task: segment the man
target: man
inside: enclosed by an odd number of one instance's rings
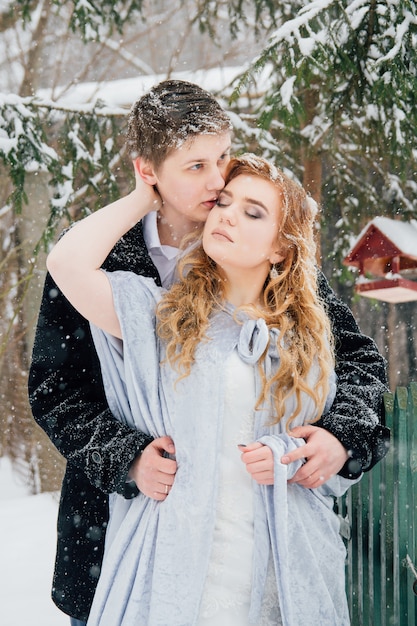
[[[48,275],[46,279],[34,347],[29,380],[29,395],[34,418],[67,460],[58,520],[58,544],[52,596],[58,607],[70,616],[73,626],[82,625],[87,619],[101,566],[108,513],[108,493],[117,492],[128,498],[135,497],[139,491],[162,501],[167,495],[159,491],[159,484],[171,485],[175,477],[176,462],[163,456],[171,451],[172,441],[166,437],[154,439],[115,420],[106,403],[99,365],[88,324],[70,305]],[[152,213],[122,237],[103,265],[108,270],[126,269],[150,277],[167,288],[175,278],[175,263],[181,239],[205,220],[223,186],[223,173],[230,157],[231,129],[229,118],[212,96],[196,85],[181,81],[165,81],[152,89],[134,105],[129,120],[128,145],[137,176],[156,188],[163,201],[160,211]],[[382,393],[386,390],[384,361],[372,340],[361,334],[348,308],[335,297],[324,276],[319,274],[320,294],[326,303],[336,342],[338,389],[332,408],[323,418],[321,425],[298,428],[294,435],[307,439],[302,453],[308,460],[292,479],[307,487],[314,487],[338,472],[353,477],[371,468],[386,452],[387,431],[380,423]],[[297,451],[282,460],[289,463],[296,458]]]

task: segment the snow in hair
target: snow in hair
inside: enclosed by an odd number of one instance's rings
[[[313,218],[317,217],[318,211],[318,205],[316,201],[310,196],[306,196],[306,198],[304,202],[312,217]]]

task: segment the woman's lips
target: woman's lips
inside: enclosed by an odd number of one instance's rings
[[[233,239],[229,236],[227,232],[221,229],[215,229],[212,233],[213,237],[219,240],[225,240],[229,242],[233,243]]]

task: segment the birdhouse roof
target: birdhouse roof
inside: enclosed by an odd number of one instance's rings
[[[376,217],[364,228],[354,242],[351,250],[344,261],[348,265],[354,265],[358,266],[362,262],[368,259],[387,258],[391,258],[396,256],[415,260],[417,266],[417,220],[412,220],[409,222],[404,222],[384,217]]]

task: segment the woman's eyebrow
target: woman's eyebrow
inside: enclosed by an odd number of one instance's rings
[[[244,197],[243,200],[245,203],[253,205],[258,206],[264,210],[265,210],[268,215],[270,212],[267,206],[261,201],[260,200],[248,197]],[[227,197],[232,198],[232,193],[225,188],[220,192],[219,196],[224,195],[229,196]]]
[[[244,200],[249,204],[250,204],[258,206],[262,208],[269,214],[269,210],[266,205],[265,205],[259,200],[248,197],[245,197]]]

